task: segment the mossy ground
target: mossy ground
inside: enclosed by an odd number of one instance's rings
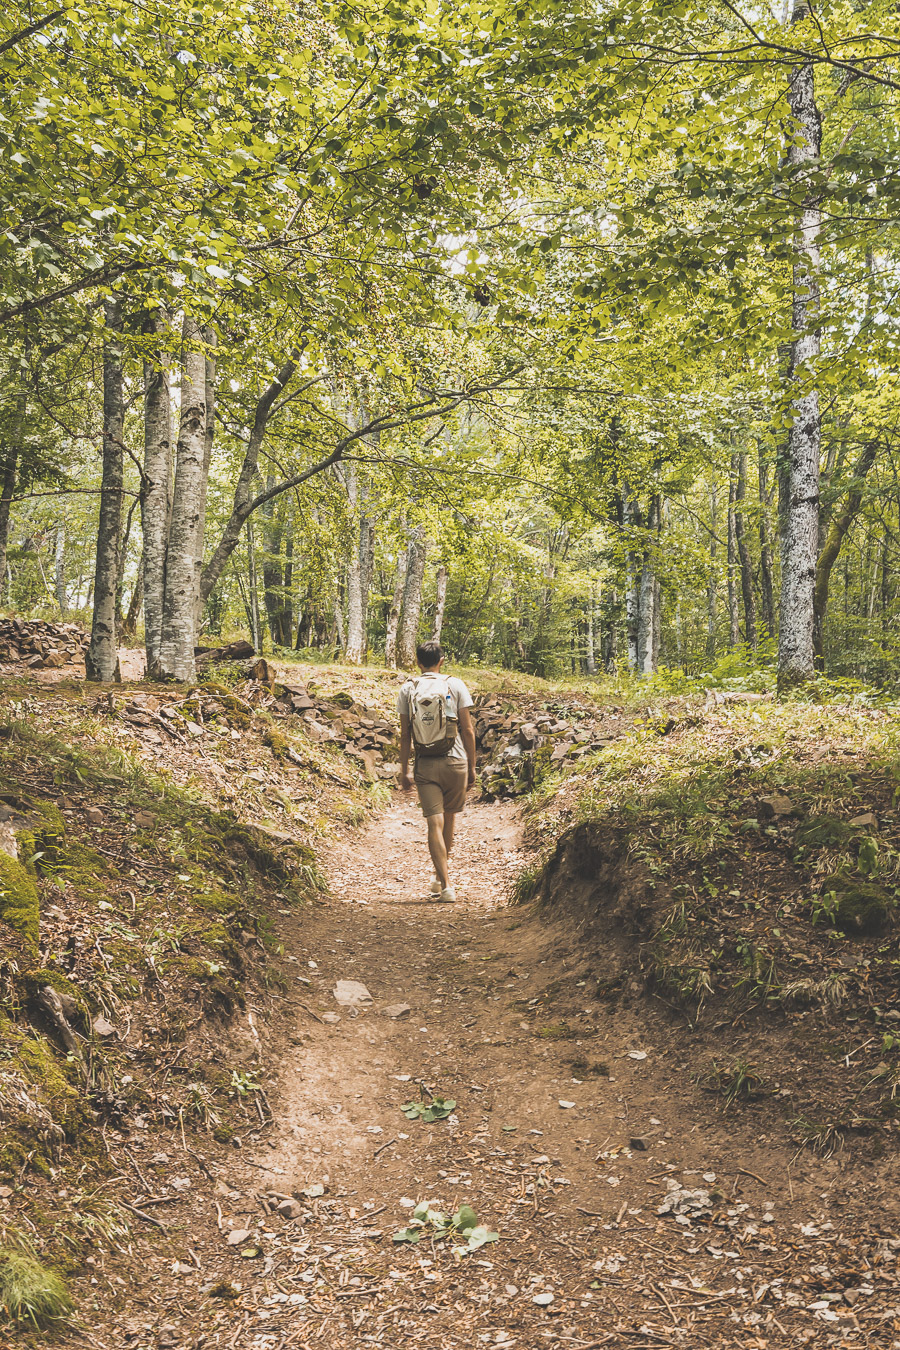
[[[309,905],[324,885],[316,861],[316,838],[342,818],[365,813],[374,797],[357,767],[313,744],[300,744],[306,768],[280,765],[289,739],[219,682],[205,687],[221,703],[223,734],[208,737],[200,753],[184,738],[147,754],[110,710],[130,698],[126,690],[102,701],[82,686],[6,687],[17,713],[0,742],[0,799],[11,812],[20,858],[0,857],[0,1093],[0,1246],[28,1233],[40,1261],[78,1275],[85,1259],[126,1240],[135,1217],[115,1199],[130,1165],[122,1150],[156,1134],[208,1148],[214,1132],[226,1141],[258,1117],[232,1088],[233,1074],[253,1073],[254,1046],[243,1033],[249,998],[258,1011],[284,995],[271,911]],[[39,995],[49,985],[59,996],[82,1055],[68,1055]]]
[[[802,1080],[810,1113],[827,1110],[856,1127],[893,1134],[895,1082],[900,1081],[900,1039],[892,1031],[900,1012],[895,973],[900,965],[900,827],[895,806],[900,779],[900,710],[853,701],[710,704],[703,694],[681,695],[663,704],[649,704],[629,734],[580,766],[577,773],[547,781],[531,801],[529,829],[539,860],[519,883],[519,899],[535,896],[551,915],[562,915],[578,893],[578,920],[593,928],[592,946],[607,959],[595,975],[597,996],[627,1001],[636,995],[668,1007],[699,1036],[714,1025],[752,1032],[761,1047],[761,1073],[768,1083],[783,1082],[796,1039],[812,1028],[794,1084]],[[842,1075],[816,1045],[816,1026],[843,1027],[849,1045],[867,1043]],[[788,798],[777,806],[774,816],[766,798]]]

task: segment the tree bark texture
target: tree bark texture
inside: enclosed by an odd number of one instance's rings
[[[66,617],[68,606],[66,588],[66,535],[65,526],[61,523],[57,525],[55,541],[54,572],[54,590],[57,603],[62,617]]]
[[[122,524],[124,444],[124,404],[122,348],[120,338],[122,323],[120,303],[110,299],[105,305],[106,335],[103,351],[103,401],[102,474],[93,595],[94,599],[90,643],[85,655],[85,669],[87,681],[108,682],[119,678],[116,623],[116,610],[120,567]]]
[[[217,342],[217,336],[212,326],[205,326],[202,331],[206,349],[205,356],[205,426],[203,468],[195,545],[196,588],[195,593],[195,634],[199,632],[202,609],[207,596],[202,593],[203,559],[206,531],[206,512],[208,483],[215,433],[216,387],[216,369],[215,350]]]
[[[650,537],[650,532],[658,529],[660,508],[659,498],[653,498],[647,520],[647,542],[643,550],[637,592],[636,641],[637,674],[650,676],[656,668],[656,653],[658,649],[658,627],[657,618],[658,584],[656,574],[656,544]]]
[[[800,207],[798,220],[797,257],[793,271],[792,341],[790,376],[793,421],[788,434],[787,495],[783,533],[778,662],[779,687],[788,688],[814,675],[814,592],[817,557],[821,418],[814,371],[820,353],[819,314],[819,242],[821,211],[819,199],[810,192]],[[796,182],[817,167],[821,151],[821,121],[815,98],[814,65],[809,60],[791,71],[787,97],[796,126],[796,135],[787,158],[796,171]],[[806,0],[801,0],[794,8],[793,23],[799,23],[810,14]]]
[[[744,613],[744,634],[746,643],[753,651],[757,649],[756,607],[753,583],[752,565],[747,538],[745,515],[747,464],[747,454],[741,451],[737,457],[737,475],[735,491],[734,530],[740,568],[741,588]]]
[[[709,570],[707,584],[707,620],[706,659],[711,665],[716,660],[716,635],[718,596],[716,565],[717,537],[717,491],[714,483],[710,492],[710,527],[709,550]]]
[[[769,515],[772,504],[772,492],[768,484],[768,469],[763,448],[761,444],[758,453],[759,516],[761,596],[761,615],[765,637],[772,638],[775,633],[775,613],[772,545]]]
[[[417,526],[413,531],[408,548],[408,561],[403,599],[403,605],[398,648],[400,666],[411,670],[415,664],[427,547],[424,526]]]
[[[180,417],[167,554],[160,656],[160,674],[162,678],[184,682],[194,679],[198,581],[196,557],[204,489],[203,479],[206,448],[206,359],[202,332],[195,320],[186,315],[184,322]]]
[[[172,423],[170,379],[162,344],[168,331],[168,320],[163,313],[157,311],[148,324],[149,331],[157,335],[161,342],[153,359],[144,362],[144,445],[142,507],[143,557],[143,595],[146,655],[148,677],[159,678],[168,535],[171,505]]]
[[[368,610],[370,521],[365,509],[366,485],[360,481],[357,466],[351,462],[345,469],[344,478],[351,511],[352,532],[347,571],[347,608],[348,606],[345,658],[352,664],[359,665],[364,662],[366,654],[366,625]]]
[[[585,670],[588,675],[595,675],[597,671],[595,631],[595,613],[596,607],[595,584],[591,579],[588,588],[588,597],[586,609],[586,639]]]
[[[385,652],[385,664],[392,669],[397,669],[397,637],[407,574],[409,557],[407,546],[399,550],[397,559],[393,594],[386,627]]]
[[[16,487],[18,465],[27,407],[25,391],[21,389],[16,397],[14,411],[10,419],[8,432],[0,449],[0,589],[5,585],[7,574],[7,560],[11,506]]]
[[[737,577],[737,550],[735,516],[735,504],[737,489],[737,466],[738,456],[736,452],[731,455],[729,478],[729,491],[727,525],[727,590],[729,617],[729,648],[733,649],[740,643],[740,622]]]
[[[431,640],[440,644],[445,612],[448,578],[448,569],[443,563],[439,566],[436,578],[436,600],[434,620],[432,629]]]
[[[864,445],[855,466],[853,478],[843,505],[832,515],[823,548],[817,560],[814,593],[814,609],[815,619],[814,634],[816,667],[823,671],[825,667],[824,633],[829,594],[831,573],[840,553],[842,544],[861,507],[866,478],[877,457],[877,443],[873,441]]]

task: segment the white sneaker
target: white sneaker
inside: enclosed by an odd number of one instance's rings
[[[443,902],[455,902],[456,899],[455,890],[452,886],[449,886],[440,891],[440,900]]]
[[[436,878],[431,881],[430,891],[432,895],[437,896],[441,894],[442,890],[441,884]]]

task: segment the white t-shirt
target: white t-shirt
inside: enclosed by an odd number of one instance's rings
[[[460,709],[472,707],[474,701],[465,683],[456,677],[440,676],[446,679],[457,719]],[[426,672],[421,675],[407,681],[400,689],[397,703],[398,713],[411,721],[410,712],[410,701],[416,679],[436,678],[439,672]],[[460,735],[458,732],[452,749],[445,758],[453,760],[467,761],[466,752]]]

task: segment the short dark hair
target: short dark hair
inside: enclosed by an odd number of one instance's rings
[[[417,660],[422,667],[429,669],[438,665],[443,658],[445,653],[438,642],[429,640],[418,644],[416,651]]]

